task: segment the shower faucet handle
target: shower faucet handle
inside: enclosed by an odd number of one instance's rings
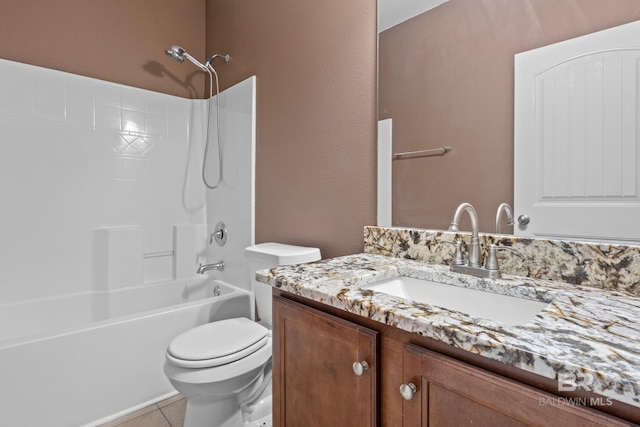
[[[226,242],[228,233],[226,226],[223,222],[219,222],[216,226],[214,232],[210,234],[209,240],[209,244],[213,244],[214,239],[219,246],[223,246]]]

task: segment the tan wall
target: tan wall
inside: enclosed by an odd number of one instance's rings
[[[97,1],[75,0],[3,0],[0,9],[0,58],[16,61],[184,97],[203,97],[204,74],[189,64],[181,65],[165,57],[164,50],[174,44],[180,45],[198,58],[204,58],[205,34],[205,0],[119,0]]]
[[[507,1],[451,0],[433,10],[382,33],[380,37],[380,70],[379,115],[381,119],[393,117],[394,151],[409,151],[451,144],[453,151],[442,157],[399,160],[393,161],[393,221],[395,225],[446,228],[457,205],[464,201],[472,203],[478,210],[482,231],[493,231],[497,206],[502,202],[513,203],[513,139],[514,55],[519,52],[640,19],[640,3],[636,0],[550,0]]]
[[[228,63],[216,62],[222,85],[226,87],[253,75],[257,77],[256,242],[274,241],[320,247],[325,257],[361,252],[363,248],[363,226],[375,223],[376,47],[376,3],[369,0],[331,0],[320,2],[292,0],[245,0],[241,1],[207,0],[207,53],[230,53],[232,60]]]

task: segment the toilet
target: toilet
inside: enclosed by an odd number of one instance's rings
[[[272,340],[271,335],[272,301],[271,286],[255,281],[255,271],[282,266],[312,262],[321,259],[320,249],[316,248],[288,245],[277,243],[261,243],[245,248],[245,256],[247,261],[259,319],[257,322],[243,317],[221,320],[198,326],[184,332],[173,339],[166,351],[164,369],[165,374],[171,383],[187,400],[184,427],[271,427],[271,372]]]

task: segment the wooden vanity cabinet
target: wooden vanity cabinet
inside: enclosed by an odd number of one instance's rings
[[[327,427],[377,427],[377,378],[378,332],[345,320],[283,298],[274,296],[273,305],[273,389],[274,407],[273,416],[274,426],[285,427]]]
[[[368,427],[378,426],[383,427],[502,426],[619,426],[639,425],[591,408],[577,405],[552,393],[558,383],[486,358],[331,307],[274,289],[273,310],[273,371],[274,427]],[[624,405],[605,408],[611,413],[636,422],[640,419],[640,410]],[[360,377],[353,372],[353,363],[366,361],[369,367]],[[402,384],[406,393],[410,383],[416,386],[410,400],[405,400],[399,391]],[[590,394],[588,398],[607,399]]]
[[[436,427],[472,425],[476,427],[547,426],[579,427],[598,426],[620,426],[629,424],[590,409],[573,405],[553,395],[415,345],[405,344],[403,359],[403,375],[406,382],[402,385],[407,395],[403,403],[403,427]]]

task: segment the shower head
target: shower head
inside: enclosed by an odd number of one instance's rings
[[[186,58],[195,65],[204,70],[208,72],[208,68],[194,58],[184,49],[179,46],[173,46],[170,48],[165,50],[166,55],[172,59],[178,62],[182,63],[185,57]]]
[[[182,63],[184,59],[183,55],[186,51],[182,48],[178,46],[171,46],[170,48],[165,50],[165,54],[170,58],[177,62]]]

